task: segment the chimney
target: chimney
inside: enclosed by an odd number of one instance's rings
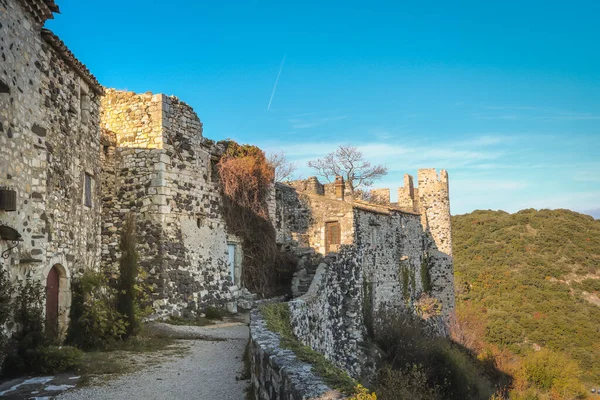
[[[344,180],[342,176],[336,176],[334,184],[335,190],[335,195],[336,199],[340,200],[344,200],[344,195],[345,187]]]

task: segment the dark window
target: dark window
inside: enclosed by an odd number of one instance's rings
[[[326,239],[326,253],[333,252],[337,251],[341,242],[341,230],[339,222],[327,222],[325,231]]]
[[[92,207],[92,180],[93,180],[92,176],[86,173],[85,176],[84,188],[85,192],[84,202],[85,206]]]
[[[0,93],[10,93],[10,88],[4,81],[0,80]]]

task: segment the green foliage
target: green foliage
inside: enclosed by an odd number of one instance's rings
[[[458,310],[469,308],[477,310],[485,330],[486,341],[524,356],[526,360],[531,356],[528,350],[533,343],[563,354],[569,359],[577,361],[581,367],[579,379],[592,382],[600,380],[600,349],[597,345],[600,316],[597,306],[587,301],[582,292],[597,292],[600,287],[600,221],[568,210],[533,210],[529,209],[513,214],[497,211],[476,211],[470,214],[452,217],[453,249],[456,282],[462,282],[456,298]]]
[[[402,278],[402,283],[401,281],[402,287],[403,298],[407,303],[410,299],[410,295],[409,276],[409,270],[407,266],[403,265],[401,265],[400,270],[400,274]]]
[[[12,340],[17,342],[17,353],[22,356],[27,349],[34,349],[46,345],[48,341],[44,333],[44,313],[43,309],[44,303],[44,288],[40,282],[32,279],[30,275],[27,275],[26,279],[18,281],[16,291],[16,296],[13,304],[14,316],[14,320],[18,327],[18,331],[12,336]]]
[[[375,334],[375,342],[383,352],[385,357],[378,373],[376,391],[381,399],[420,399],[488,399],[493,393],[493,385],[482,373],[484,368],[482,363],[448,339],[431,337],[427,328],[422,320],[409,313],[403,314],[387,312],[377,314],[377,328]],[[402,397],[394,397],[395,392],[402,393]]]
[[[44,315],[43,311],[44,299],[44,289],[41,283],[28,275],[24,281],[19,281],[16,286],[16,295],[11,302],[14,320],[17,326],[17,330],[12,336],[9,343],[5,347],[6,357],[2,365],[2,375],[11,377],[29,373],[57,373],[75,369],[81,364],[82,352],[72,347],[58,347],[50,345],[54,337],[47,336],[44,327]],[[11,286],[3,281],[5,288]]]
[[[585,388],[577,378],[581,373],[577,362],[562,354],[545,349],[540,350],[542,351],[534,352],[526,357],[524,363],[524,371],[526,379],[536,387],[548,391],[558,394],[562,398],[570,399],[575,398],[585,398],[586,393]]]
[[[377,371],[376,380],[376,391],[380,400],[432,400],[443,399],[442,390],[439,386],[431,386],[428,380],[427,374],[423,365],[414,365],[401,369],[393,369],[388,366],[382,368]]]
[[[51,374],[69,371],[75,371],[80,367],[83,356],[83,352],[76,348],[68,346],[43,346],[35,348],[27,349],[23,350],[21,354],[9,353],[3,366],[3,376],[12,377],[27,374]]]
[[[357,382],[351,378],[342,370],[336,367],[321,354],[306,346],[302,345],[294,335],[290,321],[290,312],[288,304],[284,303],[272,303],[260,306],[260,311],[266,321],[267,329],[280,335],[281,339],[280,344],[282,348],[286,348],[292,350],[299,359],[312,365],[316,373],[330,386],[346,394],[354,394],[357,387]]]
[[[133,214],[129,214],[126,218],[122,231],[120,241],[120,250],[122,254],[119,263],[119,276],[117,282],[118,299],[117,304],[117,310],[125,319],[127,323],[126,330],[126,337],[132,336],[138,332],[140,326],[139,309],[137,300],[138,296],[137,280],[138,276],[138,254],[136,250],[137,237],[136,239],[135,219]]]
[[[211,306],[207,306],[204,310],[205,317],[210,320],[222,320],[227,314],[227,310],[223,307]]]
[[[422,286],[425,293],[430,293],[432,289],[431,277],[430,275],[429,264],[429,260],[427,256],[425,256],[422,261],[420,268],[420,274]]]
[[[0,350],[3,349],[7,342],[8,338],[3,328],[6,323],[10,320],[12,313],[12,295],[14,291],[14,288],[7,271],[0,265]],[[2,363],[2,355],[0,355],[0,366]]]
[[[72,282],[72,303],[70,315],[70,324],[67,336],[67,342],[86,350],[104,348],[122,339],[126,333],[127,322],[117,310],[114,290],[108,286],[108,282],[104,274],[88,270],[83,275]]]
[[[363,282],[363,307],[362,307],[364,323],[369,337],[373,337],[373,283],[365,280]]]

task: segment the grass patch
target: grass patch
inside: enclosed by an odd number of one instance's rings
[[[111,345],[102,350],[83,353],[82,361],[77,371],[83,376],[79,383],[84,385],[99,377],[104,379],[129,373],[134,371],[137,365],[142,364],[147,366],[151,364],[151,360],[147,359],[150,353],[163,351],[167,350],[169,355],[175,354],[182,349],[172,346],[177,343],[174,338],[159,336],[148,332],[142,329],[141,333],[126,340],[112,343]],[[144,355],[141,360],[133,354]]]
[[[205,317],[187,318],[172,316],[168,319],[163,321],[164,322],[171,325],[182,326],[205,326],[214,324],[213,320],[209,319]]]
[[[301,344],[294,334],[290,322],[290,312],[288,304],[284,303],[262,304],[259,309],[265,319],[268,329],[279,334],[281,337],[280,346],[284,348],[292,350],[300,360],[312,365],[315,372],[331,387],[345,394],[351,395],[356,393],[357,382],[349,376],[346,372],[335,366],[321,354],[308,347]]]

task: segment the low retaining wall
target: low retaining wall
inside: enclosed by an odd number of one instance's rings
[[[359,378],[363,371],[366,361],[365,351],[361,346],[365,339],[365,331],[363,319],[363,271],[355,249],[351,246],[342,246],[338,254],[328,255],[319,266],[307,293],[299,298],[289,302],[291,317],[291,324],[295,335],[303,344],[322,354],[335,365],[344,370],[352,377]]]
[[[290,350],[280,348],[280,336],[268,330],[265,322],[259,310],[255,309],[251,311],[250,334],[250,346],[251,376],[252,389],[256,400],[309,400],[313,399],[323,400],[344,399],[343,395],[327,386],[322,379],[312,372],[312,366],[297,359],[296,355]]]

